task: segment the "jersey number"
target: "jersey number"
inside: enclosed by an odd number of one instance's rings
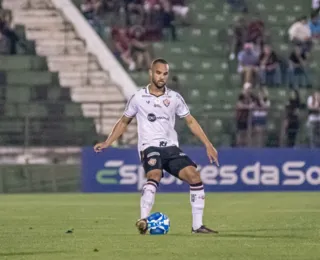
[[[160,147],[166,147],[167,146],[167,142],[163,141],[162,140],[159,144]]]

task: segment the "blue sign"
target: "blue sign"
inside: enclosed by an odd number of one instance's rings
[[[244,191],[320,191],[320,149],[223,149],[219,150],[219,157],[220,167],[210,164],[204,148],[186,148],[182,150],[196,163],[207,192]],[[137,150],[132,148],[121,149],[111,148],[97,154],[91,148],[83,148],[82,159],[82,192],[133,192],[140,191],[145,181],[145,174],[140,162]],[[166,173],[160,184],[159,192],[178,192],[189,191],[189,186],[185,183]]]

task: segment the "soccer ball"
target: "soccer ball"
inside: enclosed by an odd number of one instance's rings
[[[147,222],[148,226],[147,228],[151,236],[152,235],[163,235],[168,233],[170,228],[170,221],[168,217],[164,214],[159,212],[157,212],[152,214],[147,218]]]

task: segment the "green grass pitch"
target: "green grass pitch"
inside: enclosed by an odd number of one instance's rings
[[[187,260],[191,259],[204,260],[316,260],[320,260],[320,193],[209,193],[206,198],[205,225],[220,231],[218,235],[191,234],[191,210],[189,202],[189,194],[157,194],[154,211],[160,211],[167,214],[171,221],[171,229],[169,234],[164,236],[142,236],[137,233],[134,225],[139,215],[139,205],[140,193],[132,194],[48,194],[26,195],[0,195],[0,259],[17,260],[66,260],[70,259],[79,260],[122,260],[126,259],[135,260],[147,259],[158,260],[179,259]],[[65,233],[69,229],[73,229],[73,233]]]

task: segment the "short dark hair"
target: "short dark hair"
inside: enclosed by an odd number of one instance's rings
[[[159,59],[155,59],[151,64],[151,68],[158,63],[159,63],[163,64],[168,65],[168,62],[165,60],[161,58],[157,58]]]

